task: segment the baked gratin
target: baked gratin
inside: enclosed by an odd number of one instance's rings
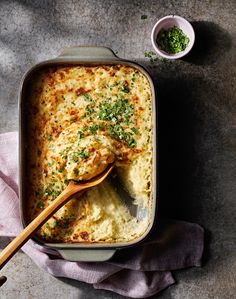
[[[29,183],[27,208],[29,216],[29,221],[34,218],[64,190],[70,180],[80,181],[89,179],[104,169],[108,163],[115,161],[116,165],[116,175],[139,207],[149,210],[152,200],[152,158],[153,154],[152,143],[152,114],[151,91],[148,79],[138,70],[132,67],[124,65],[106,65],[86,66],[77,65],[73,66],[60,66],[43,68],[35,73],[30,82],[30,92],[28,96],[29,113],[27,117],[27,171]],[[129,210],[108,177],[102,184],[89,190],[79,198],[73,198],[47,221],[38,232],[38,236],[47,242],[65,242],[69,243],[84,242],[125,242],[130,241],[142,235],[149,226],[149,216],[138,219],[130,214]]]

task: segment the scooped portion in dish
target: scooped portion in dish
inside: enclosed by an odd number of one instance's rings
[[[59,162],[61,171],[64,173],[68,180],[79,181],[89,180],[104,171],[107,165],[115,161],[115,152],[113,148],[111,143],[106,136],[93,135],[89,135],[80,139],[78,143],[78,125],[72,123],[66,130],[61,133],[59,137],[55,142],[55,148],[52,154],[51,159]]]
[[[66,66],[48,67],[36,72],[32,78],[28,95],[29,113],[27,119],[27,134],[28,138],[27,149],[29,160],[27,164],[27,171],[29,175],[30,187],[28,191],[28,201],[29,221],[34,218],[64,190],[70,180],[80,181],[90,179],[104,170],[109,163],[115,162],[117,174],[123,185],[133,198],[136,205],[145,209],[150,210],[152,199],[152,113],[151,92],[148,80],[142,73],[133,67],[122,65],[108,65],[86,66]],[[130,241],[140,236],[146,231],[150,220],[148,214],[141,219],[132,215],[109,179],[86,192],[78,199],[74,198],[59,210],[38,232],[38,236],[48,242],[125,242]]]

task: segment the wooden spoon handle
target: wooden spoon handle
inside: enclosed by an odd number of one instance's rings
[[[0,270],[11,258],[24,244],[42,225],[44,223],[62,206],[76,193],[80,191],[78,185],[75,193],[75,188],[71,187],[73,186],[68,185],[66,189],[46,208],[26,227],[25,228],[16,238],[11,241],[6,248],[4,248],[0,254]],[[82,186],[81,189],[85,189]],[[84,191],[81,191],[81,195],[82,193]]]
[[[104,172],[99,175],[95,179],[83,184],[76,184],[70,183],[62,193],[46,208],[10,243],[0,254],[0,270],[11,258],[23,245],[40,227],[44,223],[61,207],[74,195],[78,193],[82,194],[83,190],[90,188],[99,184],[107,177],[114,167],[115,163],[111,163]]]

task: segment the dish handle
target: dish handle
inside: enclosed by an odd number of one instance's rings
[[[72,46],[74,47],[69,47],[64,49],[58,58],[72,58],[83,59],[91,61],[91,60],[108,59],[119,59],[111,49],[107,47],[87,46]]]
[[[113,257],[116,251],[117,250],[111,249],[103,249],[105,250],[99,249],[59,249],[58,251],[65,260],[76,262],[100,262],[107,261]]]

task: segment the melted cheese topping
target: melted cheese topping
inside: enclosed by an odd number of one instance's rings
[[[136,69],[122,65],[106,65],[102,66],[78,66],[47,68],[36,73],[30,83],[28,129],[28,140],[27,151],[29,159],[27,171],[30,175],[29,180],[28,204],[29,218],[33,219],[63,191],[70,180],[87,180],[104,170],[109,162],[116,161],[116,170],[125,187],[134,199],[137,205],[149,208],[151,200],[152,170],[152,130],[151,93],[149,83],[146,77]],[[101,184],[89,190],[78,199],[74,198],[64,206],[39,230],[38,235],[48,241],[71,242],[121,242],[129,241],[143,234],[147,228],[149,222],[148,217],[140,220],[132,216],[129,211],[108,179]]]

